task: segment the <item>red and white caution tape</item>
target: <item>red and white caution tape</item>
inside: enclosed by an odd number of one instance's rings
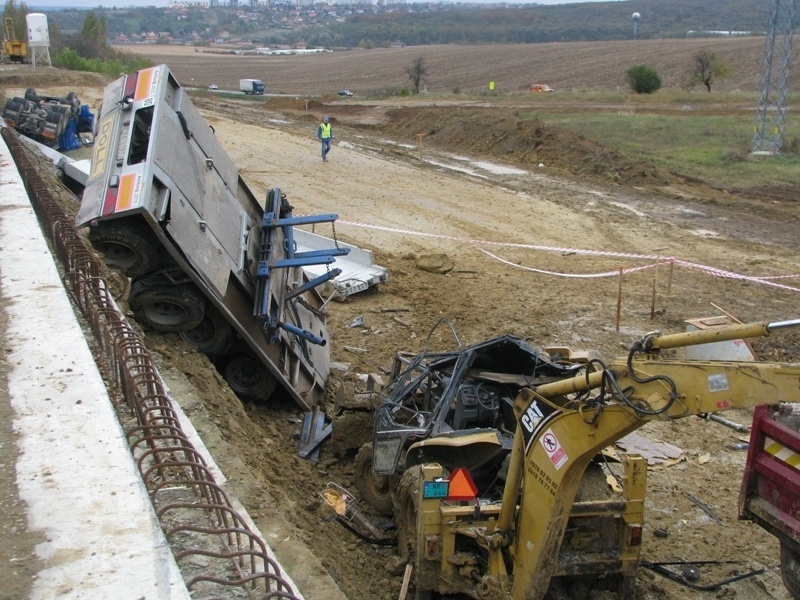
[[[674,265],[701,272],[717,277],[751,282],[800,293],[800,288],[776,282],[781,279],[800,278],[800,274],[773,276],[749,276],[714,267],[691,262],[671,257],[643,254],[528,244],[470,239],[385,226],[342,220],[337,220],[336,224],[365,228],[411,236],[432,238],[451,241],[472,246],[497,261],[519,269],[555,276],[578,278],[594,278],[611,277],[666,265]],[[550,271],[523,266],[504,259],[487,250],[481,246],[497,246],[538,251],[559,253],[653,261],[651,264],[635,267],[621,267],[612,271],[592,274],[572,274]]]

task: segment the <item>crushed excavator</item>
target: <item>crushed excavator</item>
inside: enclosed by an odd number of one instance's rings
[[[494,341],[449,354],[426,353],[399,357],[392,381],[383,389],[386,400],[376,412],[372,446],[371,500],[391,498],[401,555],[406,557],[411,569],[411,597],[429,598],[434,594],[460,594],[484,600],[538,600],[565,578],[589,577],[608,586],[622,598],[633,599],[643,530],[647,471],[645,458],[632,454],[623,460],[622,495],[600,492],[606,485],[594,486],[604,448],[653,420],[670,420],[734,409],[768,405],[783,414],[791,413],[785,407],[800,402],[800,365],[752,361],[695,360],[679,357],[685,347],[768,335],[785,328],[800,326],[800,320],[725,326],[666,335],[652,332],[631,346],[629,353],[607,364],[559,349],[560,355],[531,353],[516,340]],[[782,539],[788,558],[795,559],[797,546]],[[751,496],[756,475],[753,470],[744,484]],[[796,569],[789,574],[789,583],[798,581]],[[751,502],[744,504],[752,514],[758,508]],[[759,516],[769,512],[761,502]],[[783,569],[798,564],[787,559]]]

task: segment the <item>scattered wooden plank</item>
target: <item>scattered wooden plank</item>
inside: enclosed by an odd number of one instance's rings
[[[355,353],[366,353],[369,351],[366,349],[350,346],[343,346],[343,348],[347,351]]]
[[[652,440],[644,436],[634,432],[625,436],[616,442],[616,446],[629,453],[639,454],[647,459],[648,465],[650,466],[662,463],[676,462],[682,459],[684,454],[682,449],[662,441]]]
[[[713,511],[708,505],[701,501],[691,494],[687,492],[684,492],[688,499],[693,503],[700,508],[713,520],[718,524],[722,524],[722,521],[720,517],[716,515]]]
[[[400,595],[398,600],[406,600],[407,595],[410,582],[411,575],[413,570],[413,565],[410,563],[406,565],[401,587]]]
[[[403,320],[396,316],[393,316],[392,319],[396,322],[402,325],[407,328],[411,328],[411,324],[407,321]]]

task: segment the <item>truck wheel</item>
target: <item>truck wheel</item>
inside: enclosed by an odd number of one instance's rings
[[[38,101],[38,97],[34,88],[27,88],[24,95],[25,100],[31,101],[32,102],[36,102]]]
[[[781,573],[784,585],[795,600],[800,599],[800,556],[786,544],[781,542]]]
[[[146,286],[141,282],[137,282],[132,285],[128,301],[137,321],[142,325],[150,329],[161,332],[179,332],[193,329],[199,325],[203,319],[205,311],[205,299],[197,288],[192,284]]]
[[[272,395],[277,383],[275,378],[253,355],[245,354],[234,356],[226,361],[222,369],[223,376],[233,391],[239,396],[245,399],[257,401],[265,401]]]
[[[360,448],[356,456],[353,468],[355,483],[361,497],[365,501],[379,513],[386,516],[391,516],[393,512],[392,490],[397,487],[399,480],[398,476],[383,476],[375,475],[372,470],[373,447],[371,443],[367,443]]]
[[[230,347],[234,339],[234,330],[219,311],[211,306],[207,306],[201,322],[192,329],[180,332],[180,337],[193,346],[200,352],[210,357],[218,356],[225,353]]]
[[[159,262],[158,251],[158,242],[154,234],[143,226],[110,222],[102,224],[89,230],[89,239],[96,250],[103,254],[105,263],[111,266],[118,267],[127,277],[136,277],[154,271]]]

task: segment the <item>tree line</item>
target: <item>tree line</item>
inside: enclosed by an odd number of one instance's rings
[[[403,13],[358,15],[307,36],[310,42],[328,36],[339,37],[345,46],[357,46],[365,41],[374,46],[385,46],[396,41],[409,45],[446,44],[527,43],[622,40],[633,38],[632,4],[625,2],[556,5],[552,6],[524,5],[514,7],[464,8],[457,5],[432,12],[411,12],[416,5],[407,5],[410,11]],[[756,35],[763,34],[768,26],[769,3],[749,0],[640,0],[634,7],[640,15],[637,25],[637,39],[681,38],[690,35],[717,35],[708,32],[746,31]]]
[[[455,3],[410,3],[365,8],[364,13],[347,16],[343,22],[323,8],[316,8],[315,23],[307,18],[300,27],[287,29],[276,26],[277,16],[288,9],[283,5],[258,9],[260,18],[255,21],[240,18],[236,9],[220,7],[211,8],[191,7],[179,13],[162,8],[151,7],[96,9],[94,13],[105,19],[109,36],[163,32],[180,39],[188,39],[194,31],[212,36],[223,30],[260,46],[303,42],[316,47],[386,47],[397,42],[407,45],[565,42],[570,41],[601,41],[631,39],[633,34],[632,11],[638,12],[637,39],[675,38],[721,31],[750,32],[755,35],[763,34],[768,26],[770,3],[740,0],[638,0],[635,4],[619,1],[547,6],[487,4],[479,7]],[[64,31],[76,32],[81,29],[87,11],[64,10],[48,12],[49,21]]]

